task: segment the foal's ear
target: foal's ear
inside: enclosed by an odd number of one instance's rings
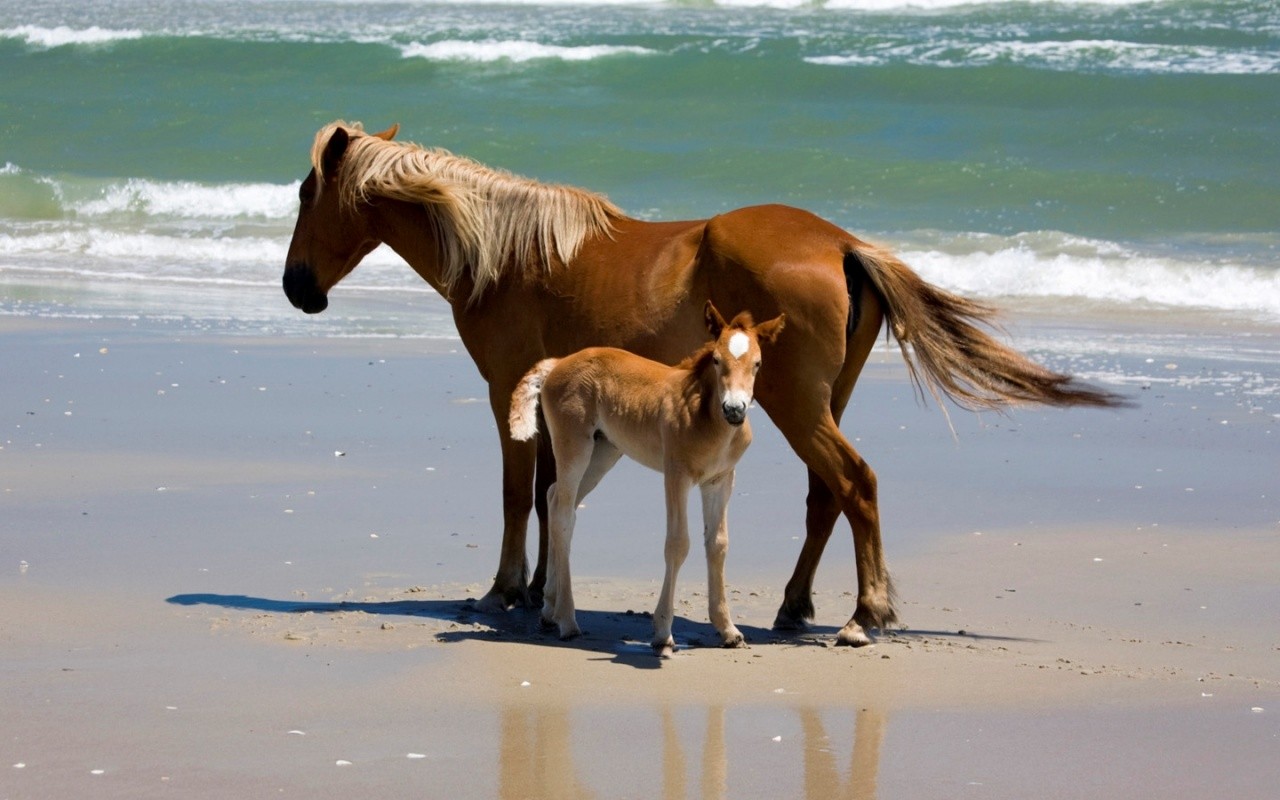
[[[775,342],[778,335],[784,329],[786,322],[786,315],[784,313],[773,319],[760,324],[755,328],[757,340],[771,343]]]
[[[338,126],[334,131],[324,149],[321,162],[321,172],[326,179],[336,176],[340,164],[350,142],[350,135],[344,127]]]
[[[371,134],[374,138],[378,138],[385,141],[391,141],[397,134],[400,126],[399,123],[394,123],[388,128],[380,133]]]
[[[708,300],[704,309],[704,317],[706,325],[713,338],[718,339],[722,331],[726,326],[726,322],[710,300]]]

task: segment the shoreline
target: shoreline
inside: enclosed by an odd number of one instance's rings
[[[1196,797],[1218,790],[1239,798],[1268,797],[1280,775],[1272,755],[1280,734],[1280,641],[1268,619],[1280,602],[1280,494],[1268,469],[1280,451],[1275,395],[1203,379],[1140,389],[1137,410],[1088,413],[1025,409],[1007,417],[951,412],[955,438],[938,408],[917,404],[896,355],[874,356],[842,426],[879,473],[885,542],[906,629],[858,650],[831,646],[852,608],[852,542],[841,522],[817,575],[815,629],[786,637],[768,629],[799,546],[805,474],[761,412],[731,505],[727,576],[734,615],[752,645],[739,651],[710,647],[701,552],[695,547],[680,576],[674,659],[649,654],[650,608],[661,577],[660,478],[622,464],[586,502],[575,543],[576,590],[585,637],[561,644],[525,610],[494,618],[473,611],[498,557],[497,443],[481,380],[456,341],[226,337],[166,325],[1,320],[17,380],[1,386],[0,493],[5,509],[0,547],[0,670],[0,797],[304,794],[314,798],[415,791],[457,796],[640,796],[660,775],[663,796],[797,796],[805,792],[888,798],[981,792],[985,797]]]

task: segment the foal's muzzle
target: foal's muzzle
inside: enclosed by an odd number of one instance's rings
[[[732,425],[739,426],[745,421],[747,409],[747,405],[724,403],[722,406],[722,412],[727,422]]]
[[[287,265],[283,275],[283,290],[293,306],[309,314],[320,313],[326,309],[328,302],[326,294],[321,290],[313,272],[307,265],[297,263]]]

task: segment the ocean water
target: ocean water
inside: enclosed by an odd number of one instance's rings
[[[1276,333],[1280,320],[1280,2],[1202,1],[725,0],[690,2],[402,2],[258,0],[3,0],[0,11],[0,315],[175,319],[232,332],[273,335],[452,336],[444,304],[390,252],[378,250],[336,291],[328,314],[308,319],[288,305],[278,285],[313,132],[332,119],[362,120],[371,130],[400,122],[401,138],[447,148],[523,175],[600,190],[633,215],[655,219],[702,217],[752,203],[778,201],[807,208],[862,236],[891,245],[930,280],[1026,314],[1180,320]]]

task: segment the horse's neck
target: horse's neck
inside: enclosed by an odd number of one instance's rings
[[[394,251],[409,264],[411,268],[441,295],[452,302],[451,295],[464,299],[470,296],[471,289],[470,278],[465,276],[449,291],[441,271],[441,256],[438,242],[432,234],[433,227],[427,211],[419,204],[384,198],[380,198],[370,204],[368,211],[373,216],[374,228],[382,242]]]

